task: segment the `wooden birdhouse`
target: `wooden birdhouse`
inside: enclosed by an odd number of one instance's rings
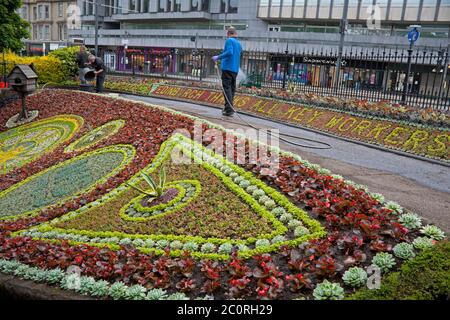
[[[28,114],[26,106],[26,96],[32,93],[36,90],[38,77],[35,71],[33,64],[29,65],[19,64],[12,69],[7,78],[11,88],[15,91],[21,96],[22,100],[22,110],[19,115],[17,119],[19,122],[25,119],[28,119]]]
[[[33,65],[18,64],[14,66],[14,67],[9,74],[7,79],[8,79],[9,84],[13,89],[19,93],[26,94],[30,94],[36,90],[37,81],[38,77],[34,70]]]

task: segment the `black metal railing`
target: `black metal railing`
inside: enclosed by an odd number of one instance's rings
[[[301,52],[282,51],[278,52],[247,51],[242,54],[241,69],[247,77],[244,86],[251,87],[281,89],[342,98],[350,98],[374,101],[383,101],[441,110],[450,110],[450,60],[448,48],[418,48],[411,51],[400,49],[381,49],[351,50],[344,51],[340,71],[336,71],[337,51],[329,50],[305,50]],[[134,48],[127,50],[117,50],[103,53],[109,69],[114,72],[196,81],[217,81],[212,57],[220,51],[205,49],[170,49]],[[408,64],[411,60],[411,73],[407,76]]]

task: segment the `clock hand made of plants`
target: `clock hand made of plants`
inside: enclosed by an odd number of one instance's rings
[[[0,133],[0,173],[4,174],[22,166],[36,159],[45,153],[52,151],[59,145],[71,139],[83,124],[83,118],[73,115],[60,115],[11,129]]]
[[[184,250],[190,251],[193,256],[220,259],[228,259],[233,247],[239,248],[240,256],[244,258],[260,253],[275,251],[285,245],[292,245],[323,236],[325,232],[318,222],[308,217],[306,213],[291,203],[283,195],[271,188],[248,172],[182,135],[174,135],[162,145],[159,153],[148,167],[143,170],[146,175],[137,174],[131,180],[115,189],[101,199],[49,222],[19,233],[41,239],[64,239],[77,243],[89,243],[95,245],[107,245],[112,248],[117,248],[121,245],[132,244],[144,252],[163,253],[165,248],[169,246],[173,255],[181,255]],[[176,156],[191,160],[189,163],[175,161]]]

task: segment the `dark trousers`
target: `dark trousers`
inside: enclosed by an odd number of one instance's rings
[[[97,76],[96,81],[96,92],[98,93],[102,93],[103,91],[103,87],[105,79],[105,76]]]
[[[233,108],[233,103],[236,90],[236,81],[237,73],[225,70],[222,73],[222,83],[224,91],[225,105],[224,111],[228,112],[233,111],[232,106]]]

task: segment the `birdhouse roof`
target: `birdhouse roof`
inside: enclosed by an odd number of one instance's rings
[[[18,69],[27,79],[35,79],[39,77],[37,75],[29,65],[21,64],[17,64],[19,65],[15,65],[13,69],[11,71],[8,76],[9,78],[14,72],[14,71]]]

